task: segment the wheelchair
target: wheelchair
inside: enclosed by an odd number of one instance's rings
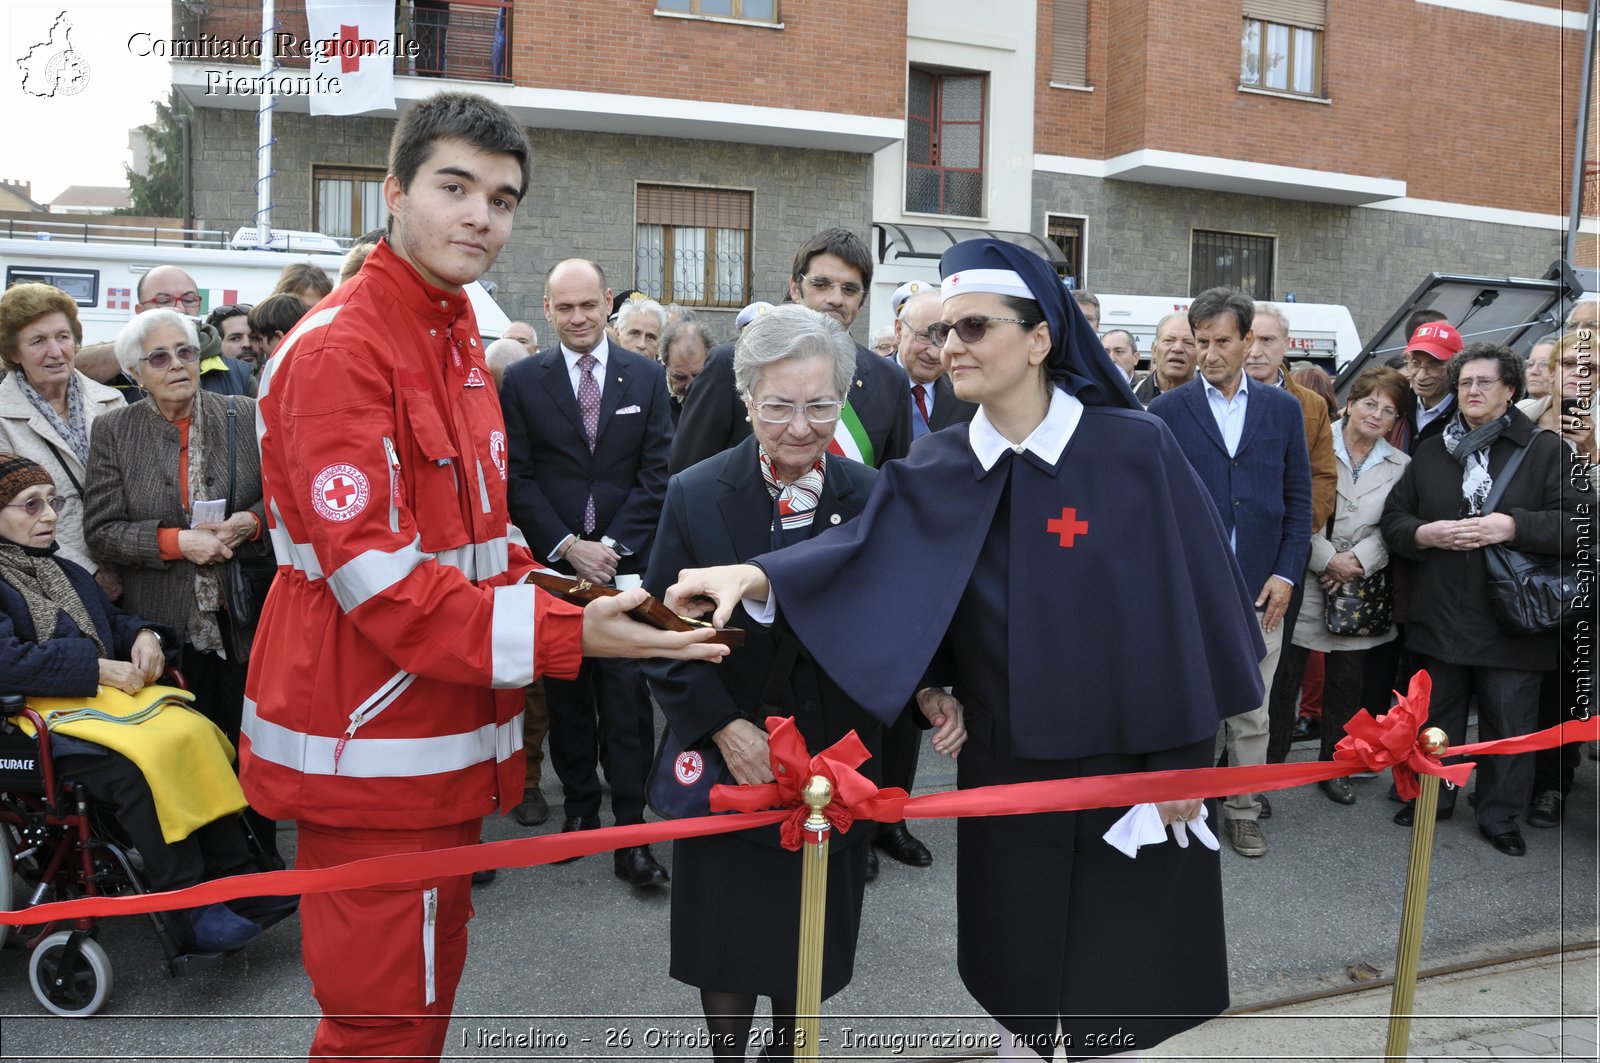
[[[142,862],[107,809],[97,809],[90,791],[57,771],[44,721],[17,695],[0,695],[0,910],[21,910],[47,902],[94,896],[110,896],[149,893],[142,874]],[[32,951],[27,969],[32,993],[45,1009],[62,1017],[87,1018],[102,1010],[114,987],[111,960],[97,938],[97,919],[83,918],[0,928],[0,944]],[[232,952],[187,952],[174,937],[164,913],[147,914],[162,951],[168,978],[195,974],[223,963]],[[235,814],[253,857],[262,871],[278,868],[243,816]],[[254,918],[264,928],[293,913],[291,907]],[[18,716],[31,720],[37,736],[29,737],[12,722]]]

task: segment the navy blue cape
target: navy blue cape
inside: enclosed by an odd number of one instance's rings
[[[1013,755],[1065,759],[1108,753],[1138,754],[1179,747],[1214,735],[1220,719],[1259,707],[1264,693],[1258,663],[1265,653],[1256,614],[1213,504],[1163,422],[1142,412],[1089,405],[1056,467],[1029,453],[1005,455],[986,473],[972,452],[965,423],[922,438],[906,459],[883,466],[865,510],[854,521],[755,561],[769,577],[779,610],[814,658],[851,699],[887,724],[904,709],[944,638],[969,580],[1007,580],[1009,660],[993,662],[1008,671]],[[973,571],[1009,475],[1011,482],[1010,572]]]

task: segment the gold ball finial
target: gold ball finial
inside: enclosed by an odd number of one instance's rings
[[[1431,756],[1438,757],[1444,755],[1448,747],[1448,735],[1439,727],[1429,727],[1422,732],[1419,739],[1419,745],[1423,752]]]
[[[801,790],[801,796],[811,810],[804,827],[809,831],[825,831],[829,825],[822,811],[831,803],[833,796],[833,784],[827,777],[820,775],[813,775],[804,785]]]

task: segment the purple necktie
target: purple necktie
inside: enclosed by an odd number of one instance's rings
[[[596,443],[601,394],[599,386],[592,373],[598,362],[591,354],[583,354],[576,363],[580,373],[577,395],[587,444],[592,454]],[[596,526],[595,502],[591,491],[586,500],[584,523],[584,535],[592,534]]]

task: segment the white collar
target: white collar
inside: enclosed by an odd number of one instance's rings
[[[1212,385],[1209,380],[1197,371],[1197,375],[1208,398],[1213,394],[1225,403],[1231,403],[1233,399],[1226,398],[1220,389]],[[1232,398],[1236,399],[1242,395],[1246,395],[1246,402],[1248,389],[1253,380],[1241,370],[1239,384]]]
[[[608,355],[608,337],[602,334],[600,343],[593,350],[588,353],[594,357],[598,363],[598,367],[603,371],[607,365]],[[560,348],[569,371],[575,368],[582,355],[561,343]]]
[[[1020,445],[1013,444],[1002,436],[987,417],[986,412],[981,406],[969,425],[969,445],[985,471],[991,470],[1006,451],[1030,451],[1052,466],[1056,464],[1081,420],[1084,404],[1058,387],[1054,387],[1046,417]]]

